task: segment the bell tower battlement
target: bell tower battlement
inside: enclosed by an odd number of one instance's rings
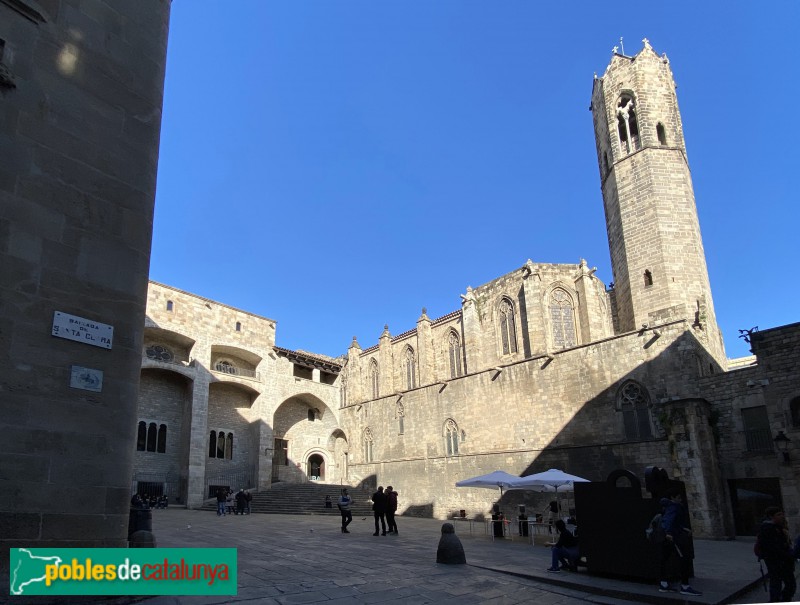
[[[693,190],[675,84],[668,59],[657,55],[645,38],[643,49],[632,58],[615,52],[602,78],[595,76],[591,104],[614,283],[613,295],[617,312],[617,330],[623,332],[635,330],[646,324],[681,318],[688,318],[697,337],[720,364],[726,366],[724,346],[716,320]]]

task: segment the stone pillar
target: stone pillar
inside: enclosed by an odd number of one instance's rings
[[[391,335],[388,329],[388,325],[384,325],[384,330],[379,339],[378,353],[380,396],[382,397],[393,393],[397,390],[395,378],[395,371],[391,339]],[[372,399],[371,392],[368,398]]]
[[[0,2],[0,38],[4,41],[0,131],[0,301],[0,431],[5,437],[0,457],[0,492],[7,495],[0,503],[0,571],[13,547],[126,547],[135,445],[137,412],[170,7],[168,0],[104,3],[51,0],[35,2]],[[90,332],[109,338],[103,324],[114,329],[107,348],[53,334],[55,312],[80,318]]]
[[[369,377],[362,375],[361,361],[360,357],[362,350],[354,335],[352,341],[348,349],[347,357],[346,372],[347,382],[346,386],[347,390],[346,399],[349,405],[350,404],[364,400],[365,387],[364,383]]]
[[[426,313],[426,309],[423,307],[421,316],[417,319],[417,348],[418,382],[419,386],[429,384],[436,380],[435,374],[434,359],[435,359],[433,338],[431,327],[431,322]]]

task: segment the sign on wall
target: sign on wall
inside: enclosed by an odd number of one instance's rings
[[[72,365],[71,368],[70,387],[85,390],[96,392],[101,392],[103,383],[103,373],[101,370]]]
[[[113,326],[57,311],[55,310],[51,334],[55,336],[107,349],[112,349],[113,333]]]

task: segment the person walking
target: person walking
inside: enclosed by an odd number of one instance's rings
[[[349,496],[347,488],[342,489],[340,497],[337,504],[341,514],[342,525],[341,530],[342,533],[350,533],[347,527],[352,521],[352,510],[351,512],[352,498]]]
[[[394,491],[392,486],[388,486],[385,492],[387,500],[386,515],[386,519],[388,527],[388,534],[398,535],[397,526],[395,520],[395,515],[398,504],[398,492]]]
[[[791,602],[796,590],[796,580],[794,574],[794,556],[784,511],[775,506],[765,509],[765,519],[761,525],[757,540],[761,550],[761,557],[765,561],[769,575],[769,602]]]
[[[379,486],[376,492],[372,495],[371,499],[373,503],[372,509],[374,514],[375,528],[374,536],[379,536],[379,521],[382,528],[382,532],[380,535],[386,536],[387,534],[386,521],[385,516],[387,504],[387,498],[383,487]]]
[[[664,510],[661,521],[665,536],[661,554],[659,592],[679,592],[683,595],[692,596],[699,596],[703,593],[696,590],[688,583],[694,554],[688,513],[682,502],[682,494],[678,491],[673,489],[668,492],[668,497],[662,498],[660,502]],[[680,573],[680,585],[679,589],[671,587],[668,567],[670,560],[673,556],[678,556]]]
[[[561,519],[555,520],[555,528],[559,535],[558,541],[551,549],[551,567],[545,570],[549,572],[560,572],[560,564],[571,571],[577,571],[577,564],[579,556],[578,540],[574,535],[566,526],[565,522]]]

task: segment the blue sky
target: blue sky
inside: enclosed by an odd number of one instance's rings
[[[172,4],[151,270],[151,279],[278,321],[277,345],[335,356],[345,352],[354,334],[363,348],[376,344],[385,323],[393,335],[414,328],[423,306],[432,319],[461,308],[459,294],[523,265],[526,261],[575,264],[584,257],[606,284],[612,280],[589,103],[593,74],[602,75],[621,36],[626,54],[638,53],[646,36],[657,52],[668,54],[675,77],[717,316],[730,358],[749,354],[737,330],[758,325],[762,329],[799,321],[797,176],[800,123],[797,117],[800,1],[655,2],[621,5],[595,2],[471,1],[333,1],[191,0]]]

